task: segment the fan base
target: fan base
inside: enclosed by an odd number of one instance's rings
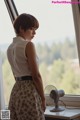
[[[52,112],[58,112],[66,110],[64,109],[66,108],[59,107],[58,108],[54,108],[51,110],[49,111]]]

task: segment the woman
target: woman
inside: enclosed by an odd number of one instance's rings
[[[36,53],[34,44],[31,41],[36,33],[37,28],[38,30],[39,25],[38,20],[33,16],[32,15],[23,13],[24,14],[19,15],[15,21],[14,22],[14,27],[16,35],[16,36],[17,37],[13,38],[13,42],[10,45],[7,50],[7,54],[9,63],[10,63],[13,74],[16,81],[12,90],[9,103],[9,107],[11,120],[45,120],[44,115],[45,107],[46,109],[45,98],[43,88],[42,78],[41,77],[38,66],[38,61]]]

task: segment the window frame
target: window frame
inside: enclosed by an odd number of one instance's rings
[[[79,65],[80,63],[80,53],[79,55],[80,51],[80,40],[79,42],[80,38],[80,23],[79,25],[80,17],[80,12],[79,5],[77,4],[72,4],[72,10],[74,23],[75,30],[76,40],[78,53],[79,61]],[[72,2],[74,1],[72,0],[71,0]],[[77,1],[78,3],[78,0]]]
[[[4,0],[6,6],[10,17],[13,25],[13,22],[16,18],[18,16],[18,12],[14,3],[14,0]]]
[[[75,107],[79,107],[80,109],[80,95],[69,95],[68,94],[64,95],[64,96],[59,98],[59,100],[60,100],[63,101],[63,102],[58,101],[60,102],[58,103],[63,106],[64,106],[65,103],[66,106]],[[50,106],[54,105],[54,100],[51,99],[49,95],[45,95],[46,101],[47,106],[49,106],[52,105]],[[64,103],[63,105],[63,103],[64,101]]]
[[[80,64],[80,53],[79,55],[80,51],[80,46],[79,48],[80,44],[80,40],[79,42],[80,36],[80,23],[79,25],[80,17],[80,13],[78,4],[74,5],[75,4],[72,4],[72,8],[74,23],[75,28],[76,40],[78,52],[79,62]],[[77,95],[67,95],[67,94],[63,97],[59,99],[63,100],[66,104],[67,105],[68,105],[71,106],[69,105],[74,106],[74,105],[80,107],[80,94],[79,96]],[[11,0],[4,0],[5,3],[7,1],[9,4],[9,8],[6,3],[6,6],[12,22],[12,24],[14,20],[18,15],[17,9],[15,5],[15,3],[13,6],[14,0],[12,0],[12,3]],[[46,99],[50,106],[51,102],[49,95],[45,95]],[[9,9],[10,7],[10,11]],[[13,16],[15,17],[12,17]]]

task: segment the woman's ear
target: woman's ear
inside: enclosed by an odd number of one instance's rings
[[[24,33],[24,29],[21,28],[21,25],[19,31],[21,32],[19,33]]]

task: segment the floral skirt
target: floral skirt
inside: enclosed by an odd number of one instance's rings
[[[26,80],[24,81],[16,81],[16,83],[15,83],[11,93],[9,104],[8,110],[9,109],[10,111],[10,120],[45,120],[44,113],[41,107],[41,100],[39,95],[36,89],[32,80]]]

